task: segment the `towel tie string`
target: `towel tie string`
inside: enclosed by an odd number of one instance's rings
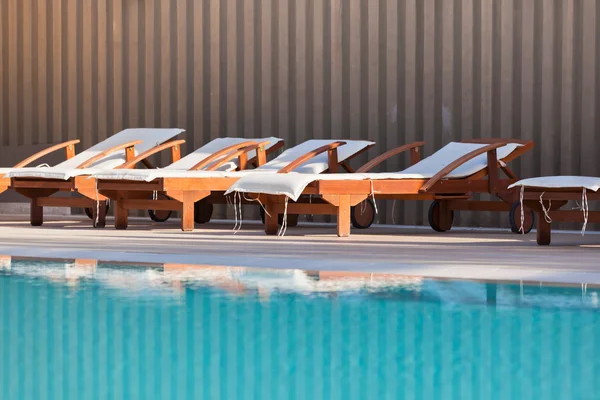
[[[241,229],[242,225],[242,201],[240,193],[236,191],[233,198],[234,210],[234,214],[235,222],[233,230],[234,234],[235,234]]]
[[[286,195],[285,197],[284,204],[284,210],[282,224],[280,229],[277,235],[281,237],[285,235],[287,228],[287,211],[289,199]]]
[[[374,189],[373,180],[370,180],[370,184],[371,190],[370,196],[371,196],[373,200],[375,213],[378,214],[378,210],[375,197],[375,193]],[[366,205],[365,206],[366,208]]]
[[[524,213],[524,186],[521,186],[520,193],[520,221],[521,225],[519,231],[523,234],[525,234],[524,225],[525,214]]]
[[[264,211],[266,215],[271,216],[268,212],[266,208],[260,200],[260,199],[257,195],[257,197],[253,199],[254,198],[247,197],[245,192],[242,192],[242,193],[244,200],[251,202],[258,202],[260,206]]]
[[[582,237],[585,233],[585,231],[588,223],[589,213],[589,208],[586,188],[584,187],[582,191],[582,204],[581,208],[583,213],[584,221],[584,222],[582,230]]]
[[[99,219],[100,203],[99,198],[98,179],[96,179],[95,184],[95,189],[96,205],[96,209],[95,224],[93,224],[97,226],[99,221]]]
[[[542,194],[540,196],[539,201],[542,208],[544,214],[544,218],[547,223],[552,223],[552,220],[549,214],[550,211],[552,206],[552,200],[549,200],[549,204],[548,208],[546,208],[543,202],[543,196],[545,193],[546,192],[542,192]]]

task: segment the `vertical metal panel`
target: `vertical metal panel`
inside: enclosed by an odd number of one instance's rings
[[[0,145],[26,147],[78,137],[86,147],[127,126],[177,126],[187,129],[188,151],[212,138],[228,135],[255,137],[271,135],[285,137],[288,147],[309,138],[369,138],[379,143],[371,152],[356,159],[357,164],[398,144],[425,139],[427,155],[449,141],[475,137],[516,137],[536,140],[536,150],[515,163],[515,170],[524,176],[544,174],[600,174],[600,165],[595,161],[600,123],[600,43],[599,36],[600,2],[596,0],[422,0],[309,0],[301,2],[289,0],[165,0],[49,0],[0,0],[0,88]],[[380,204],[379,222],[417,224],[426,222],[426,204],[409,202]],[[505,216],[461,213],[460,225],[505,225]],[[387,161],[381,169],[393,171],[405,167],[407,159]],[[453,118],[442,119],[442,109]]]

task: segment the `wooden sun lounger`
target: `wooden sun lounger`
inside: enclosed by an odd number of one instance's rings
[[[182,213],[181,220],[181,230],[186,231],[193,231],[195,222],[201,223],[209,221],[212,213],[212,204],[226,204],[224,193],[239,177],[232,176],[228,177],[192,177],[188,178],[178,177],[161,177],[148,182],[139,182],[103,179],[98,179],[98,189],[101,194],[109,198],[115,202],[115,228],[125,230],[128,226],[128,214],[130,209],[178,211]],[[339,167],[352,171],[347,161],[368,150],[371,146],[366,147],[342,162],[338,162],[337,148],[346,142],[338,141],[309,152],[299,157],[281,170],[288,173],[312,158],[323,153],[328,153],[328,172],[337,172]],[[266,154],[259,149],[264,147],[264,142],[247,146],[240,146],[225,158],[229,160],[239,157],[245,157],[246,153],[259,147],[258,154]],[[163,194],[166,198],[161,200],[151,200],[153,193]],[[256,161],[259,166],[265,163],[266,157]]]
[[[554,222],[575,222],[584,223],[585,219],[582,210],[562,210],[561,208],[571,200],[573,201],[582,202],[582,193],[583,189],[580,187],[566,188],[547,188],[525,187],[523,194],[523,202],[525,206],[533,210],[537,215],[537,234],[536,239],[538,245],[549,245],[551,242],[551,224]],[[588,211],[587,223],[596,223],[600,222],[600,211]],[[600,200],[600,192],[594,192],[589,189],[586,193],[586,199],[592,201]]]
[[[30,166],[34,162],[54,152],[65,149],[66,160],[72,158],[75,154],[75,145],[81,141],[79,140],[70,140],[65,142],[51,146],[45,149],[38,152],[16,164],[11,168],[21,168]],[[7,190],[10,186],[11,182],[10,178],[6,178],[3,174],[0,178],[0,194]]]
[[[333,180],[321,180],[308,184],[302,195],[312,195],[310,204],[301,197],[299,202],[289,202],[287,206],[287,214],[314,214],[337,215],[337,235],[343,238],[350,235],[351,209],[367,200],[375,192],[377,199],[412,200],[434,200],[430,212],[430,224],[438,231],[448,231],[452,226],[454,210],[489,211],[509,211],[520,218],[520,211],[513,209],[520,198],[517,190],[508,190],[507,187],[518,180],[515,174],[504,164],[518,158],[533,147],[533,141],[497,139],[482,139],[476,140],[462,141],[466,143],[488,144],[469,153],[451,163],[429,179]],[[267,214],[265,228],[266,234],[275,234],[278,230],[278,214],[284,213],[285,203],[285,196],[259,194],[259,198],[265,205]],[[423,141],[394,148],[366,164],[355,172],[367,172],[377,165],[391,157],[407,151],[411,152],[411,164],[418,162],[420,153],[416,150],[423,145]],[[488,167],[468,177],[459,179],[445,179],[447,175],[471,159],[486,153]],[[499,163],[496,154],[496,149],[508,143],[518,143],[522,145]],[[474,201],[471,196],[475,193],[487,193],[496,197],[500,201]],[[500,179],[500,171],[507,177]],[[528,218],[529,225],[534,223]]]
[[[41,178],[10,178],[10,188],[30,199],[30,222],[32,226],[41,226],[43,222],[43,207],[79,207],[92,210],[93,222],[94,227],[104,227],[107,208],[107,198],[97,194],[95,186],[95,179],[90,179],[89,175],[81,175],[65,180]],[[142,143],[142,139],[118,145],[99,153],[77,166],[77,170],[88,168],[95,163],[105,157],[120,151],[125,151],[126,160],[131,160],[135,158],[135,146]],[[174,158],[179,158],[180,152],[180,146],[185,140],[171,140],[157,147],[164,149],[170,148]],[[83,197],[50,197],[57,192],[77,192]],[[67,154],[67,159],[73,157],[75,153],[73,148]],[[152,167],[148,160],[144,160],[144,165]]]
[[[29,198],[31,202],[30,221],[33,226],[43,225],[43,207],[51,206],[62,207],[81,207],[92,220],[94,227],[104,227],[106,215],[108,208],[108,198],[99,193],[96,188],[96,180],[87,174],[72,177],[66,180],[60,179],[25,177],[6,179],[8,186],[17,192]],[[141,144],[142,140],[136,140],[109,148],[87,159],[76,167],[76,169],[85,169],[109,155],[124,150],[125,154],[122,164],[113,169],[134,169],[139,162],[149,169],[155,168],[149,161],[149,157],[164,150],[170,150],[173,163],[181,158],[181,146],[186,140],[168,140],[159,145],[151,147],[147,150],[136,156],[134,150],[136,145]],[[67,148],[67,160],[75,156],[74,144],[80,142],[77,140],[54,146],[43,153],[36,154],[36,159],[51,152],[70,144]],[[51,197],[58,192],[78,192],[81,197]],[[198,169],[218,159],[214,154],[199,162]],[[219,167],[229,160],[218,161],[213,167]],[[19,164],[23,166],[32,161],[33,157]],[[242,161],[247,164],[256,163],[255,159]],[[275,150],[283,144],[277,144],[271,147]]]

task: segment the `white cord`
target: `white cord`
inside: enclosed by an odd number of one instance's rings
[[[99,215],[100,205],[99,198],[98,183],[98,179],[96,179],[95,184],[95,189],[96,205],[96,209],[95,224],[93,225],[97,226],[99,221]]]
[[[252,202],[258,202],[264,211],[266,215],[271,216],[268,212],[266,208],[262,203],[258,197],[255,199],[250,198],[246,197],[246,193],[244,192],[242,193],[244,200]]]
[[[242,201],[241,196],[239,192],[236,192],[234,196],[234,209],[235,217],[234,234],[235,234],[241,229],[242,225]],[[238,213],[239,215],[239,226],[238,223]]]
[[[520,195],[520,220],[521,226],[519,231],[523,234],[525,234],[524,227],[524,186],[521,186]]]
[[[235,221],[233,229],[234,235],[237,231],[238,222],[237,217],[237,204],[236,199],[237,193],[236,191],[233,195],[232,204],[233,202],[234,215],[234,219]]]
[[[373,180],[371,180],[370,183],[371,188],[371,192],[370,195],[372,196],[373,200],[375,213],[378,214],[378,211],[375,197],[375,193],[373,184]]]
[[[544,213],[544,218],[547,223],[552,223],[552,220],[549,214],[549,212],[551,209],[551,200],[549,200],[549,205],[547,210],[544,205],[542,198],[545,193],[544,191],[540,196],[540,200],[539,201],[541,205],[542,209]]]
[[[289,200],[287,196],[285,198],[284,207],[284,211],[282,223],[281,227],[278,233],[278,236],[284,236],[286,232],[287,228],[287,214],[288,202]]]
[[[585,232],[588,222],[589,212],[589,208],[586,188],[583,188],[582,193],[582,210],[584,218],[584,224],[582,230],[582,237],[585,233]]]

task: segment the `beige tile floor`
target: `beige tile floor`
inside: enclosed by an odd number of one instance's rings
[[[396,273],[417,276],[474,279],[511,280],[600,284],[600,234],[590,233],[583,237],[576,233],[554,233],[552,246],[536,246],[534,233],[524,236],[501,230],[491,231],[458,230],[441,234],[425,228],[395,227],[373,227],[365,231],[354,231],[350,238],[336,238],[334,226],[305,224],[295,228],[289,228],[285,237],[265,236],[259,224],[246,222],[237,234],[232,233],[233,221],[212,222],[193,232],[180,232],[177,219],[161,224],[151,223],[145,219],[132,219],[129,230],[118,231],[110,227],[103,229],[93,229],[89,220],[75,217],[49,217],[43,227],[31,227],[24,216],[0,216],[0,255],[66,258],[91,258],[106,261],[149,262],[280,268],[313,269]]]

